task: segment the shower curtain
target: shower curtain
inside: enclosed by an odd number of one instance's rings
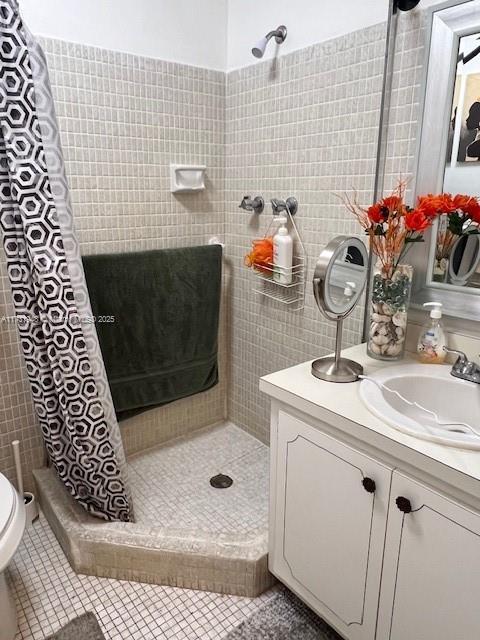
[[[79,250],[73,227],[72,212],[45,57],[41,48],[31,35],[20,17],[17,0],[0,0],[0,221],[19,334],[35,406],[49,458],[61,480],[74,498],[90,513],[107,520],[129,521],[133,514],[127,482],[125,457],[91,311]]]

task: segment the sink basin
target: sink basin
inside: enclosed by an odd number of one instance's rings
[[[451,367],[447,365],[402,364],[384,368],[362,380],[360,387],[360,395],[367,408],[375,415],[389,425],[403,432],[418,438],[465,449],[480,449],[480,385],[464,381],[450,375]],[[382,385],[388,386],[388,392]]]

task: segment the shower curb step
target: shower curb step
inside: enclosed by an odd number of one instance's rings
[[[133,523],[108,523],[91,516],[71,498],[51,468],[33,470],[40,505],[72,568],[78,573],[123,580],[199,590],[255,598],[277,582],[268,569],[267,551],[268,547],[267,532],[254,542],[244,543],[240,540],[226,540],[221,534],[214,540],[194,540],[170,533],[166,535],[159,528]]]

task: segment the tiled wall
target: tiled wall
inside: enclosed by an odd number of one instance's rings
[[[225,78],[223,73],[47,39],[41,39],[47,56],[73,202],[75,222],[83,253],[127,251],[202,244],[212,235],[224,236],[224,140]],[[43,465],[42,446],[14,326],[1,324],[2,360],[0,430],[0,470],[13,478],[10,442],[15,438],[21,439],[26,469]],[[226,414],[225,327],[223,322],[221,341],[221,383],[210,391],[146,413],[123,423],[122,429],[127,453],[143,449],[192,429],[221,420]],[[204,193],[173,196],[169,190],[169,163],[200,163],[208,166],[208,188]],[[13,316],[2,250],[0,263],[2,279],[0,316]]]
[[[258,391],[259,376],[333,350],[335,325],[323,319],[313,302],[310,285],[313,266],[322,247],[337,233],[358,233],[358,228],[334,194],[356,187],[360,200],[368,202],[372,195],[386,25],[379,25],[284,56],[275,63],[267,61],[227,74],[44,39],[74,204],[76,226],[84,253],[132,250],[204,243],[212,234],[226,238],[224,314],[229,318],[222,331],[222,382],[214,390],[147,413],[122,425],[127,451],[138,451],[191,428],[220,420],[228,410],[229,418],[261,439],[268,440],[268,401]],[[241,264],[252,239],[263,234],[270,218],[269,208],[258,218],[237,208],[242,196],[262,194],[266,199],[294,195],[300,200],[297,222],[308,252],[306,309],[295,313],[253,294],[254,275]],[[389,144],[388,181],[412,171],[423,51],[422,19],[411,13],[400,20]],[[14,326],[1,325],[0,471],[13,475],[10,440],[21,438],[28,469],[42,465],[42,448]],[[208,165],[208,188],[203,194],[173,196],[169,192],[168,166],[170,162],[199,162]],[[345,345],[355,344],[360,338],[362,310],[358,308],[345,327]],[[12,315],[9,289],[2,255],[0,316]]]
[[[335,323],[325,320],[316,306],[311,289],[312,274],[319,252],[336,234],[359,234],[358,226],[335,195],[356,188],[360,202],[367,202],[372,198],[385,44],[385,25],[380,25],[304,49],[280,58],[276,64],[268,61],[230,73],[227,78],[227,128],[226,189],[227,251],[233,268],[233,283],[229,317],[233,346],[230,356],[229,418],[263,440],[268,440],[269,400],[258,392],[258,378],[265,374],[332,351],[334,347]],[[244,193],[263,194],[265,198],[295,196],[300,203],[296,221],[308,253],[308,266],[305,310],[293,312],[272,301],[256,296],[252,291],[255,275],[242,266],[242,257],[247,251],[253,238],[264,234],[272,215],[269,206],[260,217],[249,216],[236,208]],[[361,335],[362,310],[359,306],[345,324],[344,346],[357,344]]]

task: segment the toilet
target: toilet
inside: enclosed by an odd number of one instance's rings
[[[11,483],[0,472],[0,617],[2,633],[1,640],[13,640],[17,630],[17,618],[14,601],[6,581],[5,571],[20,543],[25,529],[26,517],[25,507],[23,501]]]

